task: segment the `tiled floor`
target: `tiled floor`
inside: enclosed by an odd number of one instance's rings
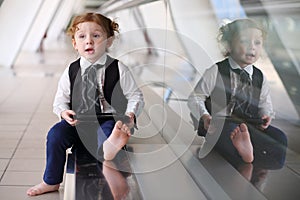
[[[52,103],[58,80],[59,75],[66,66],[68,60],[65,58],[74,58],[74,54],[68,50],[58,52],[50,51],[45,53],[44,61],[41,56],[37,54],[23,53],[19,56],[13,70],[0,69],[0,76],[1,82],[0,89],[1,93],[0,100],[0,173],[1,177],[0,184],[0,193],[1,199],[10,200],[32,199],[55,200],[63,199],[63,184],[58,192],[53,193],[31,198],[26,195],[26,190],[30,187],[38,183],[42,180],[43,171],[45,166],[45,138],[48,130],[58,119],[52,112]]]

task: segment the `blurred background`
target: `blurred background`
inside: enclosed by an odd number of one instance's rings
[[[171,105],[178,102],[173,102],[174,96],[178,99],[185,99],[190,90],[206,68],[222,58],[217,40],[218,28],[223,24],[238,18],[251,17],[263,23],[268,31],[268,38],[265,45],[265,53],[257,65],[266,74],[271,86],[274,105],[278,117],[298,122],[299,118],[299,47],[297,40],[299,33],[299,1],[261,1],[213,0],[207,1],[191,0],[187,2],[178,0],[160,1],[145,1],[121,0],[117,1],[91,0],[33,0],[29,2],[9,1],[1,1],[0,23],[2,32],[0,39],[1,46],[0,70],[12,70],[18,75],[22,74],[18,67],[24,57],[33,56],[46,56],[53,51],[71,49],[70,40],[64,35],[72,16],[85,11],[93,11],[103,13],[118,22],[120,26],[120,33],[111,49],[111,54],[123,60],[130,66],[140,68],[140,72],[146,70],[152,71],[159,70],[164,70],[162,74],[151,76],[147,76],[149,80],[142,81],[160,82],[165,88],[166,97]],[[60,62],[69,62],[67,58]],[[59,74],[58,70],[50,73]],[[151,58],[154,62],[149,66]],[[171,78],[170,73],[176,77]],[[39,61],[43,61],[42,57]]]
[[[44,136],[48,129],[57,119],[52,113],[52,103],[56,89],[58,79],[65,68],[78,57],[77,53],[73,50],[70,38],[66,35],[66,31],[74,15],[86,12],[98,12],[107,16],[119,23],[120,33],[116,36],[113,46],[109,49],[109,53],[129,66],[141,88],[148,88],[159,97],[161,109],[168,107],[184,121],[192,127],[186,102],[188,96],[206,69],[216,62],[223,59],[217,39],[219,27],[235,19],[250,17],[262,23],[267,30],[268,34],[263,55],[255,65],[263,71],[269,81],[276,118],[273,122],[287,133],[289,141],[289,150],[293,153],[289,163],[295,177],[299,178],[300,165],[299,161],[300,143],[299,131],[300,99],[300,1],[296,0],[147,0],[32,0],[28,1],[12,0],[0,0],[0,84],[0,145],[0,169],[1,175],[0,190],[4,195],[8,191],[14,192],[16,187],[22,191],[29,185],[36,184],[31,181],[29,172],[34,172],[39,179],[42,172],[42,166],[44,155]],[[33,171],[34,165],[24,172],[19,166],[26,162],[29,158],[39,163],[37,169]],[[32,146],[38,146],[42,156],[31,156],[38,151]],[[30,180],[21,184],[17,181],[23,178]],[[35,136],[36,132],[43,132],[43,136]],[[28,154],[20,155],[25,149]],[[147,126],[141,121],[142,128]],[[167,113],[161,113],[164,119]],[[35,143],[36,138],[41,139]]]

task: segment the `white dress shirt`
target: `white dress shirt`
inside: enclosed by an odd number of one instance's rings
[[[210,96],[212,92],[216,85],[216,81],[218,72],[218,67],[216,64],[211,67],[207,69],[193,91],[188,98],[188,106],[191,112],[196,119],[198,119],[205,114],[210,114],[205,106],[205,102],[206,98]],[[263,74],[263,80],[260,97],[259,103],[258,108],[259,106],[259,116],[266,115],[274,118],[275,114],[273,110],[273,107],[270,95],[270,89],[267,81],[265,76]],[[230,70],[231,82],[231,89],[233,96],[239,83],[238,78],[239,75]],[[229,61],[230,67],[234,69],[241,68],[230,56]],[[253,69],[253,65],[249,65],[244,68],[248,73],[252,81]]]
[[[128,67],[119,61],[118,64],[120,76],[120,85],[123,91],[124,96],[127,98],[128,102],[126,112],[127,113],[131,112],[138,116],[141,112],[144,106],[144,102],[143,95],[141,91],[138,87]],[[53,111],[56,115],[60,117],[62,112],[65,110],[69,110],[70,98],[70,87],[69,70],[68,66],[64,71],[58,83],[58,86],[53,105]],[[83,57],[80,58],[81,75],[83,75],[86,69],[93,64],[99,64],[104,65],[107,58],[107,54],[104,54],[99,60],[94,63],[91,63]],[[100,95],[101,103],[101,108],[104,113],[115,113],[114,108]],[[99,86],[99,88],[103,88],[104,79],[105,75],[105,69],[104,67],[97,70],[97,79]],[[103,94],[103,91],[100,91],[100,94]]]

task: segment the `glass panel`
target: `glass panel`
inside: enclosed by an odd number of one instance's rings
[[[188,171],[200,188],[206,191],[207,196],[214,198],[221,194],[228,194],[229,198],[240,198],[239,194],[234,191],[237,185],[245,185],[249,182],[254,185],[256,189],[251,188],[252,199],[260,198],[277,199],[289,196],[289,192],[293,195],[297,195],[297,188],[300,184],[299,177],[299,144],[300,140],[298,136],[299,128],[300,98],[299,94],[300,86],[299,80],[300,58],[298,39],[300,35],[299,13],[300,3],[296,1],[262,1],[234,0],[230,1],[216,0],[207,1],[191,0],[187,1],[173,0],[153,1],[137,5],[111,13],[119,22],[121,29],[120,36],[117,40],[116,48],[113,48],[112,53],[130,67],[139,82],[141,88],[145,89],[146,105],[149,118],[146,124],[142,124],[141,132],[147,134],[133,136],[142,139],[149,139],[159,134],[172,149]],[[256,20],[264,25],[268,33],[261,58],[254,65],[261,69],[269,83],[273,105],[276,117],[271,124],[283,130],[288,139],[288,148],[280,148],[276,157],[264,157],[263,162],[256,161],[259,165],[249,164],[241,164],[234,161],[228,167],[227,162],[223,162],[226,155],[221,157],[212,149],[220,136],[214,134],[213,138],[198,136],[194,128],[187,103],[188,97],[206,70],[215,63],[224,59],[217,39],[219,28],[233,20],[248,17]],[[208,178],[213,187],[209,188],[202,182],[203,178],[199,176],[205,171]],[[287,186],[277,190],[276,184],[282,185],[282,180],[287,181]],[[169,164],[174,160],[170,160],[154,167],[158,168]],[[157,131],[149,132],[149,124],[155,126]],[[236,171],[240,172],[247,180],[238,178]],[[218,170],[221,164],[225,171]],[[224,119],[219,125],[223,127]],[[268,151],[261,151],[264,155]],[[211,188],[219,192],[214,193]],[[261,192],[255,192],[257,188]],[[159,151],[162,146],[158,146]]]

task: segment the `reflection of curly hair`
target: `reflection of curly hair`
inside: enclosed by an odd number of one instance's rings
[[[223,53],[224,56],[228,56],[229,54],[228,50],[227,52],[227,47],[229,47],[233,39],[239,36],[240,33],[244,30],[248,28],[254,28],[259,30],[262,32],[262,36],[264,40],[266,37],[266,32],[262,25],[258,24],[258,23],[251,19],[238,19],[230,23],[224,25],[219,29],[218,40],[225,48],[224,52]]]
[[[115,22],[108,18],[100,14],[96,13],[85,13],[87,14],[79,15],[74,17],[70,26],[67,31],[67,34],[71,36],[73,40],[76,30],[77,32],[78,26],[77,28],[78,24],[85,22],[94,22],[101,26],[106,33],[108,38],[115,35],[115,32],[119,32],[119,25]]]

